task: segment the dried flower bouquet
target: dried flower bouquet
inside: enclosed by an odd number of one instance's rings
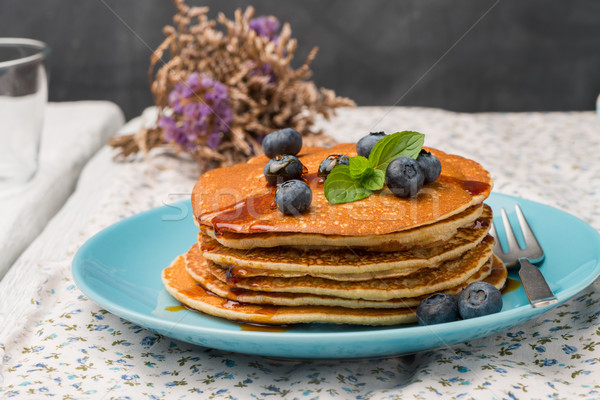
[[[244,11],[236,10],[234,20],[229,20],[221,12],[216,20],[208,19],[208,7],[188,7],[183,0],[174,0],[177,12],[173,19],[174,25],[163,28],[166,38],[153,54],[149,71],[149,78],[159,115],[156,125],[153,129],[142,129],[138,134],[113,138],[109,144],[120,149],[118,157],[125,158],[140,151],[146,152],[154,147],[168,145],[191,155],[199,164],[201,171],[215,167],[235,164],[261,152],[260,142],[265,135],[275,130],[290,127],[303,134],[306,143],[323,144],[329,140],[322,132],[313,130],[316,115],[320,114],[328,120],[335,108],[355,105],[352,100],[336,96],[332,90],[317,87],[309,79],[312,74],[310,65],[318,49],[313,48],[303,65],[296,69],[290,66],[297,47],[297,41],[291,37],[291,28],[286,22],[280,30],[279,20],[271,16],[253,18],[254,10],[251,6]],[[164,59],[168,50],[169,59]]]

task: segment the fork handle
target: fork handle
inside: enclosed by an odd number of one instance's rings
[[[529,301],[533,307],[541,307],[555,303],[558,301],[549,287],[543,275],[539,269],[526,259],[520,259],[519,261],[521,266],[519,271],[519,275]]]

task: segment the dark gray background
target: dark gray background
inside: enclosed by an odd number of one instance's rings
[[[315,82],[353,99],[360,105],[404,105],[437,107],[466,112],[491,111],[592,110],[600,89],[600,2],[595,0],[552,1],[546,0],[402,0],[290,1],[258,0],[251,3],[240,1],[188,1],[192,5],[209,4],[212,17],[220,10],[232,17],[234,8],[251,4],[257,8],[257,15],[270,14],[291,23],[293,34],[300,42],[295,64],[300,64],[313,46],[321,48],[313,65]],[[152,102],[146,74],[151,51],[163,40],[161,28],[170,22],[174,11],[172,2],[165,0],[0,0],[0,36],[32,37],[45,41],[53,48],[49,64],[51,78],[50,101],[105,99],[117,102],[131,119]]]

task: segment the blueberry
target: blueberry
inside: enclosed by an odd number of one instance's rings
[[[409,157],[398,157],[390,162],[387,168],[385,176],[385,181],[389,189],[398,197],[408,197],[416,195],[422,187],[424,183],[424,175],[417,161]]]
[[[278,186],[275,196],[275,202],[277,207],[283,214],[290,215],[298,215],[304,212],[309,208],[312,201],[312,192],[308,184],[300,180],[289,180]]]
[[[501,293],[497,288],[486,282],[478,281],[470,284],[465,288],[461,292],[458,296],[458,306],[460,315],[463,319],[467,319],[499,312],[502,308],[503,303]]]
[[[445,293],[436,293],[421,301],[416,311],[417,319],[419,325],[430,325],[455,321],[459,319],[458,305],[456,297]]]
[[[264,175],[268,183],[272,185],[279,184],[292,179],[300,179],[302,175],[304,166],[303,165],[298,158],[292,155],[284,155],[282,156],[278,156],[270,160],[264,167]]]
[[[434,155],[427,151],[423,149],[421,151],[416,159],[424,174],[424,185],[435,181],[439,176],[441,172],[441,164],[438,158]]]
[[[267,157],[272,158],[281,155],[295,155],[299,153],[302,147],[302,137],[300,133],[291,128],[285,128],[285,129],[274,131],[264,137],[262,143],[262,148],[263,152]]]
[[[331,154],[322,161],[319,167],[317,175],[320,177],[326,177],[336,165],[349,165],[349,158],[347,155],[339,154]]]
[[[363,137],[358,141],[356,146],[356,150],[359,156],[368,157],[376,143],[381,139],[387,135],[383,132],[373,132]]]

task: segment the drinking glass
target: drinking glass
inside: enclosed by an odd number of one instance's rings
[[[38,167],[39,147],[44,115],[44,110],[47,100],[47,78],[44,61],[50,50],[45,43],[36,40],[20,38],[0,38],[0,192],[10,188],[18,187],[29,181],[34,175]]]

